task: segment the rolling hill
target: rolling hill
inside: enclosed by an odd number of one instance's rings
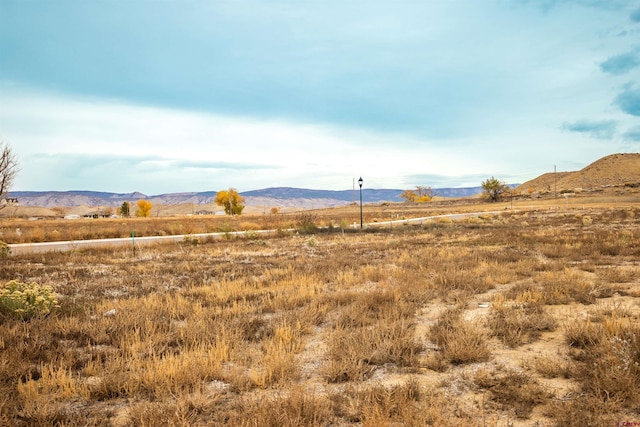
[[[595,191],[609,187],[640,186],[640,153],[620,153],[606,156],[590,164],[579,171],[569,172],[547,173],[516,187],[515,191],[520,194],[533,193],[542,194],[552,192],[582,192]]]

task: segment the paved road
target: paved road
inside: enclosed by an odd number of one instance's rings
[[[11,251],[11,255],[16,255],[57,251],[67,251],[89,247],[143,246],[165,242],[180,242],[190,238],[207,239],[221,239],[231,237],[242,237],[246,235],[274,235],[278,230],[255,230],[253,231],[224,232],[181,235],[136,237],[102,239],[35,243],[15,244],[9,244]],[[441,215],[371,223],[364,224],[365,227],[377,227],[392,226],[395,224],[413,224],[417,223],[421,224],[426,221],[443,218],[448,218],[452,220],[457,220],[480,215],[497,215],[504,211],[492,211],[490,212],[481,212]]]
[[[62,241],[37,243],[9,244],[11,251],[11,255],[16,255],[57,251],[68,251],[82,248],[93,247],[106,247],[127,246],[132,247],[134,244],[136,247],[143,246],[165,242],[179,242],[193,238],[222,239],[231,236],[240,236],[257,234],[258,235],[268,235],[276,232],[273,230],[255,230],[257,231],[209,233],[182,235],[137,237],[100,239],[71,241]]]

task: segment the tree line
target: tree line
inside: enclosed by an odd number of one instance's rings
[[[511,194],[511,189],[509,185],[492,176],[492,177],[482,181],[481,186],[483,190],[483,196],[490,202],[498,202],[507,194]],[[400,197],[411,203],[422,203],[432,201],[433,197],[433,191],[431,187],[425,186],[418,186],[413,190],[405,190],[401,193]]]

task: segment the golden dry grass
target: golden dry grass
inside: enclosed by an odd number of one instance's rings
[[[468,219],[361,231],[300,229],[277,237],[177,243],[141,248],[134,256],[129,247],[14,256],[0,259],[0,283],[17,280],[51,286],[59,296],[60,309],[48,316],[24,321],[8,318],[0,319],[0,425],[143,426],[155,425],[326,426],[452,425],[457,426],[604,425],[609,422],[633,421],[639,404],[640,335],[636,313],[639,299],[640,209],[588,209],[592,222],[586,225],[573,211],[545,210],[512,213]],[[332,210],[332,215],[313,217],[314,224],[347,222]]]

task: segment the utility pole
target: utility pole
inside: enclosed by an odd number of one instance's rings
[[[358,181],[360,189],[360,227],[362,230],[363,226],[363,220],[362,201],[362,192],[363,180],[361,176]]]
[[[557,198],[557,174],[556,165],[554,165],[554,198]]]

